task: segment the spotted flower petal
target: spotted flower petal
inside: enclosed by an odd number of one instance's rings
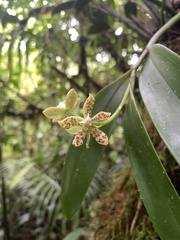
[[[95,126],[91,126],[90,131],[90,132],[97,142],[102,145],[108,145],[108,136],[101,130]]]
[[[83,144],[84,140],[86,136],[86,131],[82,128],[75,136],[73,141],[72,144],[76,147],[77,147]]]
[[[59,125],[60,125],[64,128],[68,129],[75,126],[78,126],[80,121],[82,121],[82,118],[81,117],[69,116],[71,117],[66,117],[66,118],[60,121],[58,121]]]
[[[109,112],[104,112],[102,111],[98,113],[93,117],[92,116],[92,121],[96,122],[95,121],[97,122],[108,119],[111,115],[111,113]]]
[[[92,94],[89,94],[89,96],[86,100],[83,106],[83,111],[84,117],[87,117],[88,114],[90,116],[92,112],[93,107],[95,102],[95,99]]]

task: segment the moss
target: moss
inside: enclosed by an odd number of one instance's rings
[[[115,180],[111,189],[106,193],[101,196],[100,200],[97,201],[90,209],[93,214],[91,221],[92,222],[90,228],[87,240],[128,240],[132,239],[137,240],[152,240],[159,239],[151,223],[144,207],[139,197],[139,194],[130,169],[128,168]],[[136,217],[137,214],[137,218],[134,224],[133,223]]]

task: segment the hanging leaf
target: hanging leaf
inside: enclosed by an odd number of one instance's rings
[[[172,239],[176,240],[180,239],[180,199],[171,182],[153,147],[153,146],[142,122],[139,115],[133,96],[131,96],[126,111],[124,118],[124,127],[126,144],[129,157],[132,167],[134,175],[140,194],[154,227],[162,240]]]
[[[150,55],[146,63],[140,76],[140,91],[144,102],[153,122],[156,126],[157,130],[168,148],[178,163],[180,164],[180,128],[178,122],[180,118],[180,99],[178,96],[180,92],[179,71],[180,62],[180,58],[176,55],[166,48],[159,45],[156,45],[150,49]]]
[[[137,4],[133,2],[129,1],[126,3],[125,2],[124,9],[125,13],[127,17],[131,17],[131,15],[137,16]]]
[[[53,8],[52,13],[52,15],[58,14],[62,11],[65,11],[70,9],[73,8],[74,5],[76,1],[74,0],[75,1],[70,1],[59,4]]]
[[[74,6],[75,10],[76,10],[76,14],[80,13],[89,3],[91,0],[82,0],[84,1],[80,0],[77,0]]]
[[[105,32],[109,29],[109,25],[105,24],[95,24],[91,26],[88,31],[88,34],[96,34],[100,33]]]
[[[73,216],[79,207],[86,193],[95,174],[100,162],[102,158],[103,152],[105,148],[104,146],[100,145],[92,138],[89,145],[89,149],[86,148],[84,143],[81,147],[75,147],[71,145],[68,152],[63,171],[62,192],[62,209],[65,216],[69,219]],[[100,111],[109,111],[112,113],[115,111],[121,101],[128,86],[130,71],[129,71],[117,80],[102,90],[97,94],[92,116]],[[101,129],[109,136],[111,133],[113,128],[113,124],[109,124]]]
[[[1,22],[4,29],[6,27],[8,23],[19,23],[19,18],[18,20],[17,16],[14,16],[9,14],[5,12],[1,12],[2,16],[1,17]]]
[[[90,16],[90,20],[92,23],[92,24],[89,29],[88,32],[88,34],[92,34],[104,32],[108,30],[109,30],[113,23],[113,18],[109,16],[105,13],[99,9],[93,9],[93,10]]]

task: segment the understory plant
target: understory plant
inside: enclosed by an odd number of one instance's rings
[[[133,172],[134,177],[139,190],[140,196],[144,204],[155,229],[162,240],[176,240],[180,239],[180,198],[158,156],[141,118],[140,110],[134,95],[135,84],[135,80],[138,75],[139,81],[139,88],[142,99],[157,131],[172,155],[178,164],[180,163],[180,129],[179,125],[180,115],[180,57],[169,49],[160,44],[156,44],[157,40],[171,27],[180,20],[180,13],[178,13],[156,32],[147,45],[144,51],[137,62],[129,71],[112,83],[104,88],[94,97],[90,94],[86,100],[83,107],[83,113],[78,107],[79,99],[77,93],[73,88],[68,94],[64,102],[62,102],[56,107],[52,107],[45,110],[44,114],[62,127],[68,132],[75,135],[67,154],[63,171],[62,184],[62,209],[64,216],[68,219],[72,218],[79,208],[101,161],[105,147],[111,134],[117,117],[124,106],[126,107],[123,121],[124,133],[128,155]]]

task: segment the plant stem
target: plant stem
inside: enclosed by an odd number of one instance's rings
[[[127,98],[129,94],[131,86],[131,85],[130,81],[129,83],[126,90],[122,100],[120,103],[120,104],[116,110],[110,118],[101,122],[96,122],[94,125],[98,126],[96,127],[101,127],[113,121],[118,115],[124,105]]]

